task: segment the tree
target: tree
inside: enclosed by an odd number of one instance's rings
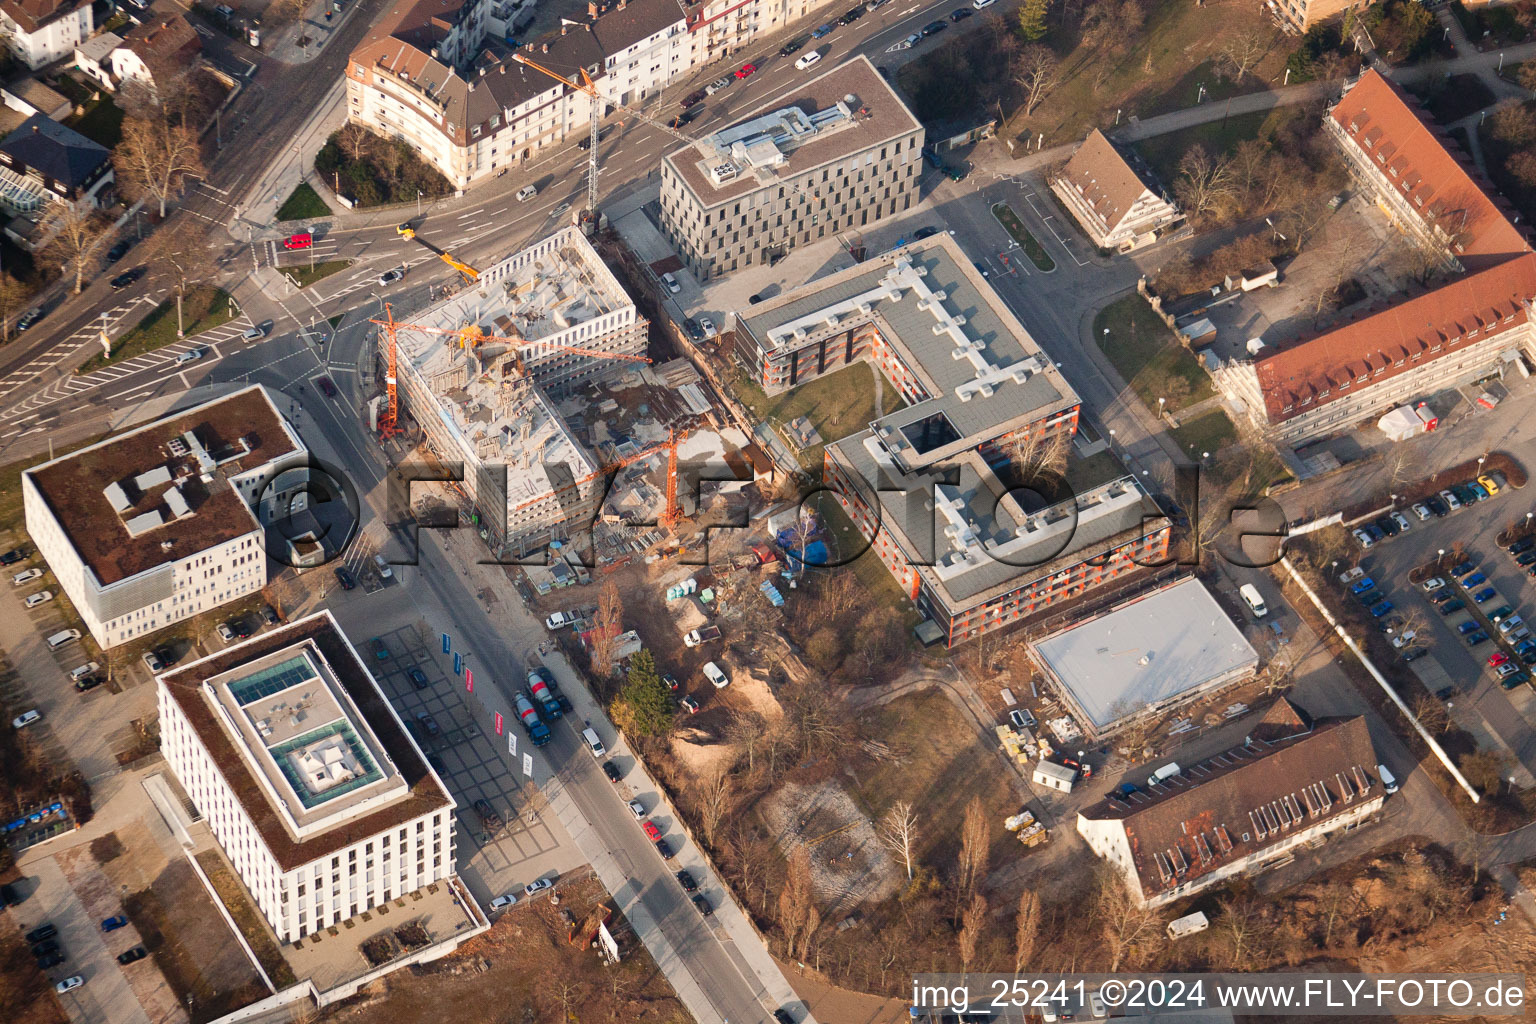
[[[755,769],[757,749],[769,731],[769,725],[764,716],[755,711],[747,710],[736,714],[732,721],[730,730],[733,742],[745,751],[747,759],[747,769],[749,773]]]
[[[1019,478],[1024,485],[1029,486],[1044,482],[1046,478],[1058,478],[1065,468],[1071,448],[1071,435],[1067,430],[1051,430],[1038,430],[1015,435],[1004,442],[1004,451],[1017,470]]]
[[[1227,945],[1227,965],[1230,969],[1240,971],[1249,969],[1258,961],[1264,928],[1257,902],[1249,895],[1243,894],[1221,899],[1217,902],[1221,912],[1219,926]]]
[[[605,679],[613,673],[615,666],[614,654],[618,636],[622,633],[623,603],[615,580],[610,576],[603,584],[599,594],[598,608],[591,633],[591,662],[593,673]]]
[[[920,835],[917,816],[908,801],[897,801],[880,821],[876,835],[904,864],[909,882],[913,879],[915,845]]]
[[[620,695],[630,721],[642,735],[663,734],[671,727],[674,713],[669,692],[657,673],[652,655],[648,650],[641,650],[631,658],[627,681]]]
[[[722,769],[717,768],[705,781],[701,791],[701,820],[706,844],[712,848],[715,843],[715,837],[719,824],[727,809],[730,802],[732,783],[731,777]]]
[[[205,173],[195,130],[183,124],[171,122],[162,110],[148,118],[129,118],[123,123],[121,140],[113,152],[113,163],[117,178],[127,194],[136,199],[149,199],[158,203],[160,216],[164,218],[169,200],[182,194],[187,177]]]
[[[988,907],[986,897],[978,892],[973,895],[962,916],[962,923],[957,938],[962,967],[962,971],[968,973],[975,958],[978,943],[986,928]]]
[[[1108,971],[1134,970],[1142,961],[1162,927],[1161,916],[1137,902],[1118,874],[1106,867],[1101,867],[1096,909],[1106,950],[1109,955]]]
[[[1432,694],[1420,693],[1413,706],[1414,715],[1426,729],[1432,733],[1446,733],[1453,722],[1443,702]]]
[[[1461,759],[1460,768],[1463,774],[1472,785],[1485,794],[1497,793],[1513,760],[1501,750],[1479,750],[1468,754]]]
[[[88,201],[80,204],[67,201],[52,203],[39,228],[40,235],[48,239],[42,250],[43,254],[63,271],[74,265],[74,278],[73,293],[78,294],[82,291],[86,265],[102,235],[104,218]]]
[[[1505,171],[1523,187],[1527,189],[1536,189],[1536,155],[1527,150],[1523,149],[1512,154],[1505,162]],[[1529,62],[1525,67],[1532,66],[1535,62]]]
[[[1023,115],[1028,117],[1058,81],[1059,67],[1054,53],[1046,47],[1037,43],[1022,47],[1014,58],[1011,68],[1013,79],[1024,91]]]
[[[1016,919],[1015,948],[1015,973],[1022,973],[1033,964],[1037,944],[1040,936],[1042,909],[1038,894],[1032,890],[1026,890],[1020,897]]]
[[[23,308],[33,293],[31,288],[8,273],[0,272],[0,340],[9,341],[11,336],[13,315]]]
[[[1524,88],[1532,92],[1536,98],[1536,62],[1528,61],[1519,65],[1516,77],[1518,83]]]
[[[1524,104],[1517,103],[1501,107],[1489,118],[1488,129],[1491,136],[1511,147],[1519,147],[1527,145],[1536,139],[1536,115]]]
[[[869,682],[876,682],[876,670],[892,663],[901,651],[905,636],[901,623],[889,613],[889,609],[873,608],[859,622],[855,644],[857,656],[863,664],[866,678]]]
[[[979,795],[971,798],[966,807],[961,826],[961,848],[957,861],[956,900],[957,914],[960,905],[976,891],[985,878],[990,854],[990,836],[984,804]]]
[[[1018,12],[1019,31],[1022,38],[1029,43],[1037,42],[1045,36],[1047,31],[1046,18],[1051,0],[1025,0]]]
[[[1203,145],[1197,144],[1184,154],[1179,166],[1179,176],[1175,184],[1175,193],[1188,216],[1197,217],[1214,212],[1231,198],[1233,190],[1229,162],[1223,157],[1214,157]]]
[[[208,269],[203,236],[196,222],[186,218],[182,218],[153,235],[145,254],[151,262],[170,274],[175,294],[177,307],[177,337],[184,337],[183,302],[189,286]]]
[[[1219,55],[1223,65],[1232,72],[1234,80],[1240,82],[1267,54],[1272,44],[1273,38],[1271,34],[1255,30],[1240,33],[1230,38],[1222,48]]]
[[[812,924],[814,912],[819,924],[819,912],[815,911],[813,881],[811,871],[809,850],[802,846],[798,848],[789,860],[787,876],[778,901],[778,922],[785,935],[787,956],[793,960],[801,934],[808,932],[807,925]]]

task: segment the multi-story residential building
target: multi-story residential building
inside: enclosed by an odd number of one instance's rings
[[[412,321],[458,333],[457,339],[407,330],[397,331],[397,377],[401,407],[418,423],[440,460],[463,464],[464,486],[477,509],[490,547],[520,549],[569,527],[573,531],[590,526],[601,489],[596,458],[578,441],[546,393],[563,394],[583,382],[633,366],[632,360],[594,356],[593,351],[638,358],[645,350],[648,324],[580,230],[570,226],[482,271],[478,284],[412,317]]]
[[[870,224],[909,209],[918,196],[924,134],[922,126],[864,56],[860,56],[796,88],[770,110],[764,110],[666,157],[662,163],[661,226],[695,276],[704,281],[750,266],[773,262],[795,247]]]
[[[281,416],[264,387],[255,385],[144,425],[25,471],[21,479],[27,532],[99,645],[108,649],[259,590],[267,583],[267,552],[263,523],[286,513],[292,496],[302,503],[307,452],[295,429]]]
[[[1241,401],[1257,427],[1276,441],[1295,445],[1345,429],[1397,405],[1498,372],[1522,357],[1535,355],[1530,312],[1536,297],[1536,257],[1521,230],[1484,183],[1478,181],[1397,87],[1372,69],[1360,77],[1324,118],[1325,130],[1336,140],[1359,187],[1422,251],[1438,256],[1447,270],[1457,273],[1449,282],[1311,337],[1258,350],[1257,354],[1225,363],[1215,375],[1228,395]]]
[[[438,0],[400,0],[351,55],[348,76],[348,118],[384,136],[404,140],[459,188],[509,168],[549,146],[590,130],[590,97],[512,59],[501,59],[479,49],[486,27],[488,2],[477,0],[446,9]],[[676,0],[611,0],[605,4],[589,3],[587,20],[523,46],[520,54],[570,79],[588,73],[606,98],[624,104],[641,104],[692,67],[692,45],[683,11]]]
[[[685,0],[688,30],[692,39],[694,65],[702,66],[740,52],[763,37],[770,36],[817,9],[830,6],[833,0],[703,0]]]
[[[1181,214],[1139,158],[1127,158],[1097,129],[1092,130],[1059,174],[1051,180],[1052,189],[1099,248],[1125,253],[1152,243],[1162,235],[1184,223]]]
[[[1074,391],[953,240],[943,233],[866,261],[748,308],[733,323],[734,358],[771,394],[863,360],[878,369],[901,395],[903,407],[887,410],[866,429],[825,446],[824,480],[906,595],[929,617],[940,639],[951,645],[1043,612],[1163,559],[1169,547],[1169,523],[1130,476],[1107,480],[1074,496],[1029,495],[1009,488],[993,468],[1013,445],[1075,432],[1081,403]]]
[[[455,877],[455,803],[406,730],[361,658],[327,611],[319,611],[157,677],[162,752],[179,782],[204,818],[264,918],[283,944],[293,943],[384,904]],[[470,928],[449,936],[449,948],[481,929]]]
[[[158,100],[161,87],[167,84],[165,80],[186,74],[196,61],[201,51],[200,37],[189,21],[180,14],[167,13],[153,18],[127,32],[121,44],[110,53],[110,71],[119,88],[127,88],[129,83],[133,83]]]
[[[1384,804],[1385,792],[1366,721],[1362,716],[1312,719],[1304,710],[1282,697],[1251,730],[1244,744],[1164,778],[1154,774],[1146,787],[1128,794],[1117,792],[1079,813],[1076,827],[1093,852],[1120,874],[1132,896],[1143,906],[1159,907],[1236,877],[1262,870],[1333,834],[1353,830],[1372,820]]]
[[[94,27],[92,3],[81,0],[0,0],[0,28],[4,34],[6,46],[28,67],[35,70],[71,54],[77,45],[90,37]]]
[[[1283,28],[1298,35],[1352,8],[1362,8],[1369,5],[1360,0],[1265,0],[1265,5]]]
[[[45,217],[52,203],[73,203],[83,208],[102,205],[115,180],[109,149],[40,113],[31,116],[0,142],[0,205],[16,215],[36,220]],[[23,238],[24,245],[36,240]]]

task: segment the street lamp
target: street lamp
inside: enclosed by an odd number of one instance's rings
[[[421,200],[423,196],[422,190],[418,189],[417,201],[418,213],[418,218],[421,214]]]
[[[1158,398],[1159,408],[1158,412],[1160,420],[1164,414],[1164,408],[1166,400],[1163,396]]]
[[[1437,567],[1443,565],[1443,560],[1446,552],[1445,549],[1438,549]]]

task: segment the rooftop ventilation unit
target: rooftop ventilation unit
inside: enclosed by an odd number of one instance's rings
[[[718,186],[735,179],[740,174],[739,170],[734,163],[727,162],[711,167],[710,176],[714,184]]]

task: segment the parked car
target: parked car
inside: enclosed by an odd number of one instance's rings
[[[602,763],[602,770],[609,781],[616,784],[621,781],[622,777],[621,771],[610,759]]]
[[[19,547],[6,552],[0,556],[0,565],[12,565],[26,557],[28,553],[27,549],[23,547]]]
[[[671,860],[675,853],[665,839],[659,839],[654,841],[654,847],[663,860]]]
[[[637,800],[631,800],[626,805],[634,818],[638,821],[644,821],[646,817],[646,812],[643,804]]]
[[[416,720],[429,736],[435,736],[439,734],[440,728],[431,714],[424,710],[416,712]]]
[[[24,602],[25,608],[32,609],[50,601],[54,598],[53,592],[49,590],[43,590],[27,597]]]
[[[109,282],[112,289],[119,290],[129,287],[147,274],[147,269],[143,267],[138,267],[116,276]]]
[[[1373,546],[1375,542],[1364,528],[1356,528],[1351,531],[1351,535],[1363,548],[1368,549]]]
[[[65,962],[66,958],[62,952],[54,952],[39,958],[36,963],[38,967],[45,970],[55,967]]]
[[[1428,653],[1424,648],[1415,647],[1411,647],[1402,651],[1401,657],[1404,662],[1411,662],[1423,656]]]
[[[1476,572],[1459,581],[1462,588],[1469,590],[1487,581],[1487,574],[1480,572]]]
[[[510,893],[497,897],[490,902],[489,909],[493,912],[498,911],[512,906],[516,904],[518,898],[515,894]]]
[[[1510,605],[1504,604],[1495,609],[1491,612],[1486,612],[1489,619],[1497,624],[1504,618],[1513,614],[1513,610]]]
[[[1536,547],[1536,536],[1529,536],[1529,535],[1516,541],[1507,548],[1508,553],[1512,555],[1519,555]]]
[[[1408,532],[1411,528],[1410,522],[1402,512],[1398,511],[1394,511],[1389,516],[1390,520],[1396,524],[1402,532]]]
[[[704,916],[709,916],[713,914],[713,908],[709,901],[702,895],[696,894],[691,897],[691,901],[698,911]]]
[[[126,926],[129,922],[125,915],[115,915],[102,921],[100,927],[103,932],[111,932]]]
[[[42,957],[59,951],[60,947],[56,939],[50,939],[31,945],[31,952],[34,957]]]
[[[63,994],[78,988],[84,985],[84,980],[83,976],[75,975],[60,981],[55,986],[55,992],[58,994]],[[118,962],[126,962],[120,958]]]
[[[1447,616],[1466,607],[1465,603],[1462,599],[1457,598],[1440,605],[1440,615]]]
[[[1389,612],[1393,610],[1394,606],[1390,601],[1384,600],[1368,609],[1371,615],[1376,618],[1380,618]]]
[[[700,707],[700,702],[690,695],[682,697],[679,701],[679,705],[691,714],[699,712]]]
[[[1428,600],[1436,605],[1455,599],[1456,594],[1455,591],[1449,588],[1440,588],[1429,596]]]
[[[1439,590],[1445,586],[1445,580],[1440,577],[1434,577],[1422,583],[1422,589],[1426,592],[1431,592]]]
[[[1491,587],[1487,587],[1473,595],[1474,602],[1478,604],[1483,604],[1497,595],[1497,591]]]
[[[548,878],[543,878],[534,881],[525,886],[524,895],[526,897],[532,896],[540,892],[553,887],[553,881]]]
[[[41,713],[34,709],[25,712],[13,719],[11,723],[13,729],[18,730],[35,723],[41,720]]]
[[[45,923],[27,933],[24,937],[28,944],[39,942],[49,938],[55,935],[57,931],[55,926],[51,923]]]
[[[16,574],[13,577],[13,586],[20,586],[40,578],[44,575],[44,569],[37,567],[33,567]]]
[[[643,832],[653,842],[664,837],[659,828],[650,821],[646,820],[641,823]]]
[[[390,658],[390,653],[387,646],[381,638],[377,637],[373,637],[370,641],[370,648],[375,657],[380,660],[384,660]]]
[[[1389,537],[1388,533],[1374,523],[1369,523],[1364,528],[1374,541],[1380,543]]]
[[[1370,576],[1359,580],[1350,587],[1352,594],[1359,595],[1376,587],[1374,581]]]
[[[960,8],[951,12],[948,17],[951,22],[956,23],[973,15],[974,11],[969,8]]]
[[[852,23],[862,17],[866,12],[865,7],[861,4],[844,13],[839,19],[839,25],[847,25]]]
[[[38,322],[42,318],[44,314],[41,309],[33,309],[24,313],[18,320],[16,324],[16,328],[17,332],[22,332],[27,330]]]
[[[356,580],[352,573],[343,566],[338,566],[333,570],[336,578],[339,584],[343,590],[352,590],[356,585]]]
[[[947,23],[941,20],[931,22],[924,26],[921,31],[922,37],[927,37],[939,33],[947,28]]]
[[[1420,522],[1428,521],[1431,517],[1431,512],[1425,503],[1420,502],[1412,505],[1411,509]]]
[[[144,959],[149,955],[144,946],[136,946],[117,956],[117,963],[125,965]]]
[[[1477,477],[1477,484],[1491,496],[1499,494],[1501,489],[1498,483],[1492,475],[1484,474]]]
[[[1475,496],[1476,500],[1480,502],[1488,499],[1491,495],[1489,491],[1481,484],[1475,481],[1468,481],[1463,486]]]
[[[1406,647],[1416,639],[1417,633],[1412,630],[1407,630],[1391,638],[1391,643],[1394,648],[1401,649]]]
[[[1465,643],[1469,648],[1477,646],[1489,639],[1488,634],[1480,630],[1465,637]]]
[[[729,678],[714,661],[705,662],[702,671],[706,678],[717,688],[723,688],[729,685]]]
[[[1389,516],[1384,515],[1373,520],[1371,524],[1381,531],[1386,537],[1395,537],[1401,532],[1401,528],[1396,521]]]
[[[1444,501],[1436,495],[1425,499],[1424,503],[1435,517],[1440,518],[1444,517],[1449,514],[1450,509]]]
[[[408,672],[408,676],[416,689],[424,689],[428,687],[430,683],[426,675],[422,669],[418,667],[412,667]]]
[[[1502,651],[1497,651],[1487,659],[1487,665],[1495,668],[1505,664],[1510,660],[1509,655]]]
[[[94,674],[90,674],[81,677],[75,680],[74,687],[78,692],[87,692],[101,685],[104,681],[102,677]]]

